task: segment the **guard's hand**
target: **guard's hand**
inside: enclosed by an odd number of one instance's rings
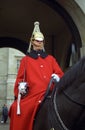
[[[51,75],[52,78],[54,82],[59,82],[60,81],[60,77],[56,74],[55,73]]]
[[[20,82],[18,87],[20,94],[26,94],[27,92],[27,87],[28,87],[26,82]]]

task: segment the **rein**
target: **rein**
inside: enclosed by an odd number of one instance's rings
[[[63,129],[64,130],[69,130],[65,125],[62,120],[60,116],[57,108],[56,104],[55,100],[56,102],[56,93],[54,96],[54,108],[59,121]],[[49,99],[49,95],[50,89],[53,81],[52,77],[48,85],[47,90],[46,92],[43,100],[42,103],[43,105],[43,103],[48,96]],[[54,92],[53,91],[53,93],[54,93]],[[50,97],[51,99],[51,96]]]
[[[52,77],[49,83],[45,94],[44,97],[43,101],[48,97],[50,90],[53,80],[53,79]]]
[[[56,94],[54,94],[54,108],[59,121],[63,129],[64,130],[69,130],[65,125],[62,120],[59,114],[56,104]],[[53,80],[52,77],[48,85],[44,98],[42,102],[43,105],[43,103],[48,96],[49,98],[49,94],[50,90]],[[54,92],[53,91],[53,93],[54,93]],[[51,99],[51,96],[50,97]]]
[[[59,121],[63,129],[64,130],[69,130],[65,125],[60,116],[58,110],[56,103],[56,93],[55,93],[53,102],[54,104],[54,108]]]

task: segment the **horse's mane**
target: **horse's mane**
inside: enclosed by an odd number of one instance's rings
[[[66,72],[65,73],[63,77],[61,79],[57,86],[58,86],[58,92],[62,92],[61,91],[66,89],[69,85],[75,83],[75,81],[77,81],[81,80],[85,81],[85,57],[82,58],[73,66]]]

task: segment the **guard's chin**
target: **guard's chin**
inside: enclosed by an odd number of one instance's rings
[[[40,46],[35,46],[35,49],[38,50],[42,50],[44,48]]]

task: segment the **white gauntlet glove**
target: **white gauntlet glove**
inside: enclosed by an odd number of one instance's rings
[[[56,74],[55,73],[50,76],[52,77],[54,82],[59,82],[60,81],[60,77]]]
[[[26,88],[27,83],[25,82],[20,82],[18,87],[20,94],[25,94],[26,92],[27,86]]]
[[[18,93],[17,106],[17,113],[19,116],[21,112],[20,111],[20,104],[21,98],[27,95],[28,93],[28,86],[27,82],[20,82],[18,88],[19,92]]]

